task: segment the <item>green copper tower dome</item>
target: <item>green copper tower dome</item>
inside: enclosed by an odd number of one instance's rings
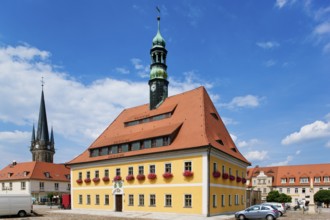
[[[155,109],[159,107],[165,100],[168,96],[168,85],[167,76],[168,78],[166,60],[167,55],[166,44],[164,39],[161,35],[160,30],[160,17],[157,17],[158,24],[158,28],[157,33],[152,42],[152,47],[150,51],[151,58],[150,73],[149,88],[150,86],[150,110]]]

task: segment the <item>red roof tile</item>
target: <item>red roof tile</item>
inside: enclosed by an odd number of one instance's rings
[[[215,148],[248,164],[250,164],[237,149],[226,128],[204,87],[199,88],[173,96],[169,97],[163,102],[161,106],[154,110],[149,110],[149,105],[147,104],[127,109],[121,112],[120,114],[91,145],[91,146],[80,155],[73,159],[69,164],[81,163],[109,159],[117,157],[124,157],[152,153],[186,149],[211,145]],[[124,142],[128,142],[136,140],[141,140],[153,137],[165,136],[178,128],[181,127],[174,141],[168,146],[126,152],[124,153],[95,157],[90,157],[89,149],[101,147]],[[174,112],[171,117],[160,120],[129,126],[125,126],[125,122],[141,119],[169,112]]]
[[[26,162],[18,163],[15,165],[11,164],[7,166],[0,171],[0,181],[27,180],[36,179],[34,180],[61,181],[69,182],[68,175],[70,175],[70,169],[63,164],[58,164],[42,162],[38,162],[34,161],[35,162]],[[46,177],[45,173],[49,173],[49,178]]]

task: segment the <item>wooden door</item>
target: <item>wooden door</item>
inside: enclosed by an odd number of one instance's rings
[[[115,211],[120,212],[122,212],[122,195],[116,195],[115,199],[116,201],[115,207]]]

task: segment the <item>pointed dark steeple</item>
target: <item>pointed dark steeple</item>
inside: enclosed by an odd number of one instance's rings
[[[158,108],[164,101],[168,96],[168,86],[169,82],[167,80],[167,67],[166,62],[167,50],[165,49],[166,43],[160,32],[160,18],[158,15],[157,19],[158,23],[158,28],[156,36],[153,38],[152,47],[150,51],[151,58],[150,73],[149,88],[150,86],[150,110]]]
[[[46,110],[44,97],[44,93],[43,89],[44,83],[42,79],[42,86],[41,99],[39,111],[38,128],[37,126],[36,138],[35,135],[34,124],[33,127],[31,143],[31,147],[30,150],[32,154],[32,159],[33,161],[37,161],[48,162],[53,163],[53,157],[55,153],[54,143],[53,127],[51,130],[51,136],[49,140],[49,134],[48,127]]]

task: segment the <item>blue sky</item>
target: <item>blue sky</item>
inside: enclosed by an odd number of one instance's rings
[[[92,142],[114,119],[123,109],[148,102],[149,49],[157,30],[157,4],[161,11],[161,32],[167,43],[168,56],[167,60],[170,85],[169,94],[173,95],[201,86],[205,86],[240,151],[255,165],[262,166],[313,163],[329,163],[330,143],[330,1],[297,0],[241,1],[198,0],[162,1],[113,1],[99,0],[95,1],[5,0],[0,2],[0,148],[1,155],[0,168],[13,161],[30,161],[32,157],[29,148],[33,123],[37,123],[41,91],[41,78],[44,77],[45,84],[44,88],[49,127],[54,128],[56,147],[55,162],[66,162],[78,155],[89,146]]]

